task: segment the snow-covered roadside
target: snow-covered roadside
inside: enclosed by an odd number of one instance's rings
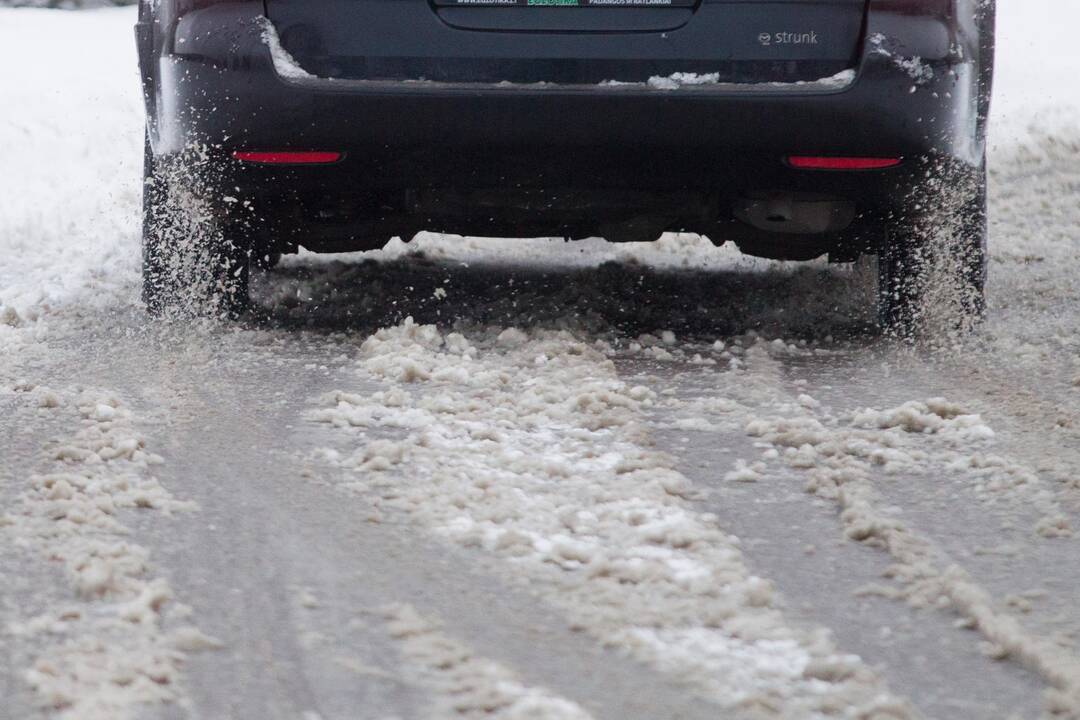
[[[141,98],[131,30],[134,20],[133,7],[69,13],[28,9],[0,9],[0,66],[6,69],[0,82],[0,144],[4,149],[3,170],[0,174],[0,326],[0,343],[10,338],[8,327],[29,325],[53,311],[99,312],[116,304],[118,297],[133,302],[139,255],[137,229],[140,194],[142,134]]]
[[[1075,51],[1074,29],[1080,24],[1080,4],[1055,0],[998,0],[997,61],[995,71],[995,87],[992,112],[991,148],[992,154],[1023,141],[1030,133],[1063,128],[1076,131],[1080,102],[1080,85],[1076,81],[1080,66],[1080,54]]]
[[[0,173],[0,373],[0,386],[8,386],[26,376],[17,366],[48,352],[47,339],[67,335],[70,328],[97,321],[117,305],[135,302],[139,259],[137,231],[140,201],[142,109],[132,38],[133,8],[105,9],[77,13],[0,8],[0,67],[7,68],[0,83],[0,144],[4,149],[3,169]]]
[[[1080,5],[1049,0],[1007,0],[999,3],[997,59],[989,145],[991,252],[988,292],[991,311],[982,339],[990,345],[962,348],[967,355],[978,354],[993,364],[1043,375],[1040,386],[1060,395],[1080,373],[1080,349],[1075,304],[1080,295],[1080,230],[1080,82],[1080,53],[1075,52],[1071,29],[1080,23]]]
[[[1039,377],[1036,389],[1048,392],[1051,399],[1062,400],[1080,388],[1080,316],[1074,311],[1080,296],[1080,213],[1080,123],[1074,128],[1053,125],[1022,136],[1015,144],[997,149],[991,159],[991,256],[989,288],[990,315],[983,333],[962,349],[963,353],[1014,377]],[[1080,119],[1080,108],[1072,117]]]
[[[110,394],[88,389],[64,393],[22,382],[15,387],[16,401],[29,411],[68,414],[78,419],[79,431],[46,449],[47,469],[29,479],[15,506],[0,516],[0,530],[5,546],[26,553],[35,560],[60,566],[67,580],[66,600],[51,605],[31,604],[22,609],[25,616],[11,620],[1,631],[11,643],[22,644],[37,658],[24,674],[41,707],[70,720],[119,720],[135,717],[139,704],[184,701],[180,673],[187,653],[218,645],[187,622],[188,609],[174,602],[168,582],[156,573],[145,550],[133,540],[121,517],[125,510],[134,509],[166,515],[195,509],[193,505],[176,499],[151,475],[162,459],[148,450],[138,432],[132,410]],[[43,588],[36,595],[43,600],[52,595]]]
[[[824,632],[800,632],[788,626],[776,608],[770,582],[752,575],[743,563],[737,539],[722,533],[711,517],[695,512],[684,498],[694,494],[685,477],[671,469],[671,460],[645,446],[640,414],[656,397],[644,387],[629,387],[616,378],[604,343],[587,344],[564,332],[487,329],[466,336],[408,322],[369,337],[360,351],[359,373],[388,383],[387,389],[367,397],[336,392],[313,418],[357,435],[357,452],[349,457],[327,450],[325,456],[347,470],[342,486],[367,497],[376,514],[401,511],[446,540],[492,553],[582,629],[684,682],[723,708],[771,708],[784,718],[826,717],[856,711],[883,717],[909,717],[907,706],[887,695],[877,678],[855,658],[838,653]],[[367,439],[367,432],[390,427],[409,432],[402,440]]]

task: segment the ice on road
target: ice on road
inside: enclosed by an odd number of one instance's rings
[[[252,280],[264,321],[240,324],[148,322],[138,301],[142,115],[128,8],[83,12],[0,10],[0,390],[0,718],[386,720],[393,718],[1080,718],[1080,312],[1080,85],[1080,56],[1069,43],[1080,9],[1046,1],[1003,0],[991,168],[990,312],[973,337],[901,347],[870,332],[873,293],[864,268],[755,262],[695,236],[669,235],[653,245],[465,238],[427,234],[362,255],[292,257]]]

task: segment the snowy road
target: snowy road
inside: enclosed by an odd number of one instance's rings
[[[130,12],[0,11],[0,68],[50,41],[86,62],[44,61],[1,79],[0,277],[0,718],[388,719],[393,718],[1080,718],[1080,292],[1080,97],[1067,83],[1080,69],[1080,54],[1065,55],[1068,25],[1042,27],[1050,2],[1007,1],[991,180],[992,257],[990,319],[975,337],[899,347],[868,332],[871,289],[861,269],[751,262],[696,237],[670,236],[651,246],[467,239],[429,235],[362,256],[292,258],[256,279],[255,296],[269,318],[257,324],[188,326],[148,324],[137,302],[139,107],[130,47]]]

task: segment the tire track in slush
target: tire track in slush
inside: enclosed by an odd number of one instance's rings
[[[42,470],[24,480],[24,489],[0,520],[0,530],[9,540],[8,547],[24,549],[63,572],[64,590],[56,592],[54,577],[36,578],[48,584],[22,589],[28,596],[20,616],[3,628],[12,643],[24,648],[18,654],[35,656],[31,666],[19,672],[39,708],[64,720],[121,720],[135,717],[143,706],[186,703],[187,697],[182,671],[191,653],[216,647],[218,643],[188,623],[186,607],[174,601],[173,589],[151,564],[148,551],[130,537],[130,511],[137,510],[167,516],[196,509],[192,503],[178,500],[152,475],[162,459],[147,448],[137,417],[116,393],[73,387],[60,392],[25,381],[14,386],[28,404],[62,415],[77,428],[44,445]]]
[[[439,617],[444,635],[463,645],[472,656],[501,665],[526,688],[548,688],[550,693],[576,703],[597,718],[712,718],[716,710],[643,666],[573,630],[562,616],[532,596],[530,586],[466,549],[433,540],[355,496],[332,489],[343,472],[315,456],[318,448],[356,449],[352,437],[306,419],[313,400],[333,388],[370,396],[380,390],[342,365],[367,334],[168,328],[143,335],[120,326],[68,339],[85,357],[75,374],[106,380],[138,398],[151,422],[147,438],[163,454],[162,481],[179,487],[202,507],[194,521],[163,529],[149,524],[135,527],[141,540],[170,572],[170,583],[192,606],[201,625],[225,644],[224,650],[195,657],[188,668],[194,716],[295,720],[314,711],[322,720],[353,719],[359,706],[388,717],[426,717],[432,686],[412,682],[414,673],[398,661],[399,645],[373,617],[396,603],[408,602],[424,617]],[[387,442],[404,439],[401,430],[389,428],[370,439]],[[55,372],[71,371],[61,362]]]
[[[377,332],[360,348],[359,374],[389,383],[387,389],[372,394],[334,393],[314,417],[354,435],[354,453],[328,457],[350,471],[345,487],[369,497],[389,513],[401,513],[448,541],[492,553],[584,631],[633,655],[730,712],[744,710],[795,718],[842,716],[909,717],[905,704],[889,696],[867,667],[838,651],[815,629],[793,630],[773,606],[770,583],[747,572],[735,540],[715,527],[712,515],[694,513],[684,499],[695,492],[665,457],[649,450],[640,428],[642,408],[655,399],[649,390],[620,382],[604,352],[605,342],[585,343],[567,332],[490,328],[448,334],[409,321]],[[400,442],[382,442],[366,436],[369,429],[401,427],[411,432]]]
[[[983,717],[1012,706],[1023,717],[1040,710],[1038,687],[1020,671],[1001,672],[1002,667],[1025,668],[1038,675],[1047,688],[1043,701],[1045,708],[1067,718],[1077,716],[1080,665],[1067,648],[1029,631],[1005,605],[1004,598],[993,598],[918,526],[928,516],[917,513],[912,526],[909,506],[897,507],[891,493],[885,503],[879,491],[888,487],[890,470],[911,482],[925,476],[925,466],[933,467],[944,451],[933,444],[966,443],[965,431],[977,439],[980,423],[947,404],[935,410],[920,408],[925,417],[903,415],[917,408],[852,417],[837,416],[821,402],[851,408],[874,407],[880,398],[875,385],[852,385],[829,353],[803,352],[801,364],[791,359],[787,344],[771,345],[750,338],[745,345],[754,346],[732,370],[717,372],[695,368],[680,376],[653,363],[644,369],[640,361],[629,361],[622,370],[628,376],[646,369],[662,392],[672,393],[673,401],[653,421],[666,432],[665,448],[690,457],[705,456],[705,467],[693,468],[716,488],[717,496],[743,504],[721,516],[738,520],[743,510],[760,520],[740,523],[753,537],[757,522],[780,534],[784,525],[761,513],[763,508],[782,509],[792,528],[816,527],[799,515],[826,499],[840,509],[841,528],[849,538],[886,549],[890,567],[877,562],[877,571],[894,579],[890,585],[878,580],[859,588],[848,583],[843,594],[823,592],[814,582],[822,577],[836,579],[836,571],[818,562],[820,539],[812,535],[785,547],[803,547],[803,562],[793,563],[768,550],[747,553],[772,567],[781,562],[788,568],[780,589],[811,603],[810,615],[832,617],[829,623],[871,658],[891,659],[886,676],[931,716]],[[912,673],[891,643],[873,642],[881,628],[891,628],[887,605],[867,596],[857,600],[848,593],[857,592],[896,598],[916,607],[941,605],[957,614],[987,642],[981,649],[975,641],[955,642],[956,634],[930,613],[918,613],[911,620],[936,626],[944,634],[916,632],[934,661],[932,672]],[[720,432],[742,431],[745,439],[726,452],[701,451],[690,442],[715,443],[716,434],[700,432],[688,439],[685,421],[679,428],[680,406],[700,415],[710,405],[724,409],[709,418]],[[850,620],[821,606],[830,601],[843,607],[876,605],[879,609],[863,619],[852,633]],[[870,559],[850,551],[827,554],[847,568]],[[931,438],[911,432],[904,422],[928,422]],[[995,664],[970,652],[973,647],[1015,663]],[[789,375],[767,348],[793,366]],[[817,565],[816,573],[799,572],[801,564]],[[750,492],[740,489],[738,480],[752,481]],[[904,385],[891,377],[890,392]],[[918,644],[900,642],[916,653]],[[814,372],[814,367],[831,368],[831,372]],[[752,472],[729,472],[733,466]]]
[[[1032,632],[1070,644],[1080,638],[1080,621],[1072,601],[1080,591],[1080,579],[1068,571],[1080,542],[1074,469],[1080,465],[1075,441],[1076,431],[1061,419],[1070,417],[1069,396],[1041,391],[1022,380],[1010,379],[993,358],[971,354],[958,364],[952,356],[925,358],[906,350],[877,357],[840,356],[832,367],[790,365],[784,370],[790,381],[797,375],[820,389],[817,396],[837,414],[857,410],[855,398],[874,396],[880,406],[900,405],[909,398],[944,396],[963,399],[963,408],[981,416],[994,435],[969,447],[938,447],[941,471],[933,482],[913,485],[883,477],[878,489],[889,502],[905,509],[905,518],[930,535],[945,553],[960,560],[972,577],[1019,615]],[[888,375],[888,388],[880,388],[881,375]]]

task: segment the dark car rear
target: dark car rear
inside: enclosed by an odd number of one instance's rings
[[[244,0],[162,0],[142,7],[138,34],[148,105],[148,167],[153,173],[198,149],[206,196],[234,252],[226,264],[246,279],[245,258],[305,248],[318,251],[366,249],[423,230],[518,237],[535,235],[602,236],[614,241],[654,239],[667,230],[697,232],[768,258],[853,260],[867,252],[881,255],[883,320],[911,325],[927,242],[916,237],[931,205],[958,218],[959,279],[981,302],[985,231],[982,176],[992,60],[993,4],[976,0]],[[155,282],[158,241],[151,227],[148,299],[158,302],[167,283]],[[942,202],[927,203],[928,174],[950,192],[929,192]]]

